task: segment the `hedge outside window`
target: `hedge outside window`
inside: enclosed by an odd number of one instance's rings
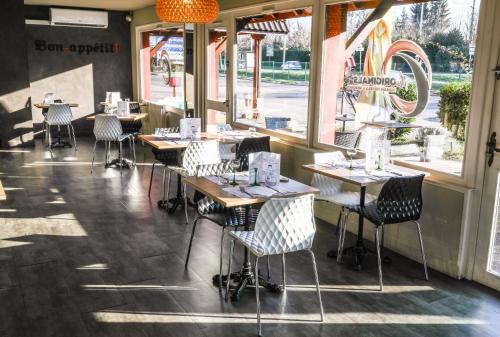
[[[365,122],[390,121],[410,124],[410,128],[389,128],[392,159],[461,176],[467,118],[470,108],[471,79],[473,71],[477,23],[480,1],[468,0],[453,1],[453,7],[448,0],[436,0],[426,2],[408,1],[388,7],[362,2],[350,2],[326,6],[326,22],[324,43],[322,96],[320,118],[319,142],[324,144],[363,148],[363,134],[367,128]]]

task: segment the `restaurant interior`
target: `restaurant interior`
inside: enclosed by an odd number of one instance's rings
[[[500,0],[5,0],[0,2],[3,46],[0,57],[0,336],[89,336],[309,336],[406,336],[439,337],[500,336],[500,149],[496,134],[500,127]]]

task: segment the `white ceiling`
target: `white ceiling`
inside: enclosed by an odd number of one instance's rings
[[[155,4],[156,0],[24,0],[24,3],[28,5],[38,5],[61,6],[75,7],[92,8],[99,8],[111,10],[133,10],[138,9],[149,6]]]

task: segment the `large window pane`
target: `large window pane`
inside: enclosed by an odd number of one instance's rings
[[[270,14],[242,18],[237,20],[237,31],[238,69],[237,84],[235,88],[236,98],[235,120],[240,123],[286,133],[296,137],[307,138],[310,57],[311,51],[311,8],[305,8]]]
[[[408,128],[389,127],[387,134],[391,141],[391,158],[458,175],[462,174],[462,169],[466,124],[470,106],[471,81],[473,72],[477,23],[480,0],[460,0],[451,2],[446,0],[418,1],[390,6],[373,2],[349,2],[327,6],[324,44],[322,92],[319,140],[323,144],[363,147],[363,135],[367,129],[366,122],[398,122],[408,124]]]
[[[188,107],[192,106],[193,98],[193,32],[189,29],[186,30],[182,27],[174,27],[153,30],[142,33],[143,48],[141,50],[141,97],[142,99],[177,108],[184,109],[187,101]]]

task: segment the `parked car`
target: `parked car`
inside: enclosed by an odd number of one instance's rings
[[[298,61],[287,61],[281,65],[281,69],[284,70],[302,70],[302,66],[300,62]]]

